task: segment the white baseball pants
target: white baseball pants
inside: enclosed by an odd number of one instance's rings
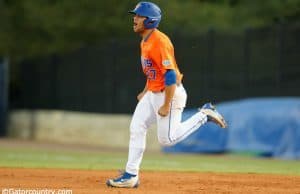
[[[181,122],[182,113],[184,108],[186,104],[187,96],[186,92],[181,83],[176,89],[173,99],[171,103],[171,109],[169,115],[165,117],[160,116],[158,113],[159,108],[161,107],[164,102],[165,96],[165,92],[155,93],[148,91],[138,103],[132,118],[130,126],[130,139],[129,146],[128,161],[126,167],[126,172],[137,175],[138,174],[143,155],[146,145],[146,136],[147,130],[150,126],[156,122],[157,126],[157,131],[158,141],[164,146],[170,146],[176,144],[184,139],[196,130],[202,125],[207,122],[207,116],[200,112],[198,112],[184,122]]]

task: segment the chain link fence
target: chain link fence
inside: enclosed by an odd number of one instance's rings
[[[188,94],[188,107],[197,107],[207,101],[217,102],[241,99],[251,97],[274,96],[300,96],[300,74],[300,25],[279,24],[275,26],[258,29],[247,29],[242,33],[235,34],[220,32],[211,29],[206,33],[195,36],[189,36],[178,33],[170,35],[174,44],[177,61],[184,76],[184,84]],[[14,89],[16,93],[11,103],[12,108],[47,109],[58,109],[93,112],[110,113],[133,113],[137,101],[135,96],[143,89],[145,81],[140,64],[139,38],[133,35],[132,39],[107,40],[100,45],[93,47],[83,48],[72,53],[40,59],[25,61],[20,65],[21,69],[19,76],[19,87]]]

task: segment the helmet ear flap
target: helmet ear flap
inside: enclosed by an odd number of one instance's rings
[[[145,28],[147,28],[148,25],[152,25],[150,24],[154,22],[151,22],[151,21],[149,17],[146,17],[146,18],[143,23],[144,23]]]
[[[160,18],[151,18],[147,17],[144,21],[144,27],[148,29],[150,29],[158,27],[160,20]]]

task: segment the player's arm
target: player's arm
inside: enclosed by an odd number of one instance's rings
[[[164,103],[160,108],[158,112],[159,115],[163,116],[167,116],[169,113],[171,106],[171,102],[173,98],[176,88],[176,74],[174,70],[173,69],[169,69],[165,74],[165,96]]]
[[[147,83],[146,83],[144,88],[142,92],[139,93],[137,97],[138,101],[140,101],[147,91],[148,90]]]

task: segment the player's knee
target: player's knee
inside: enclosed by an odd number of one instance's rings
[[[130,127],[130,134],[135,134],[144,133],[146,130],[146,126],[140,122],[131,122]]]
[[[158,140],[161,145],[164,146],[170,146],[174,145],[174,142],[170,140],[170,139],[166,137],[162,137],[158,136]]]

